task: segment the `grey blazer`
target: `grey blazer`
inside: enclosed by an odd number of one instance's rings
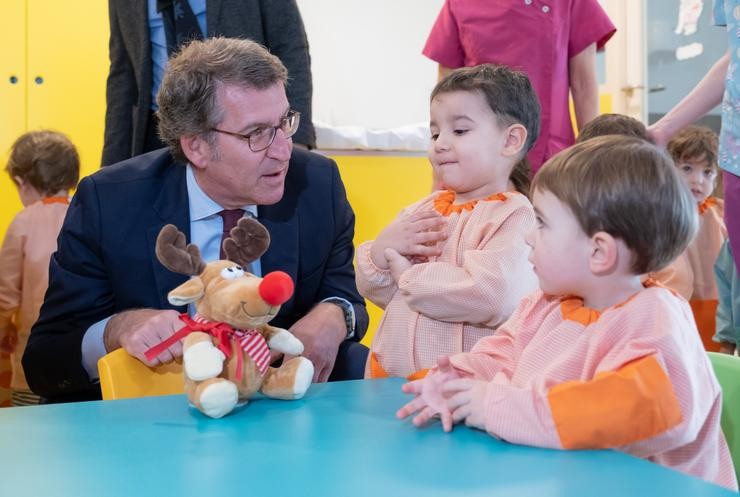
[[[110,39],[109,43],[110,69],[107,81],[105,131],[102,164],[109,165],[142,153],[144,149],[148,113],[151,107],[152,62],[147,14],[147,0],[109,0]],[[302,19],[295,0],[206,0],[207,36],[224,36],[251,39],[262,44],[282,60],[288,70],[289,80],[287,95],[292,108],[301,112],[301,125],[293,141],[315,147],[315,135],[311,118],[312,81],[308,43]]]

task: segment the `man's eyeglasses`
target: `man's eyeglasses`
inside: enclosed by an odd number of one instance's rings
[[[265,150],[273,143],[278,129],[282,130],[286,137],[292,137],[296,132],[299,126],[300,116],[299,112],[291,110],[282,118],[277,126],[271,127],[262,127],[254,130],[247,134],[243,134],[224,130],[216,128],[212,128],[209,130],[233,136],[246,141],[253,152],[257,152]]]

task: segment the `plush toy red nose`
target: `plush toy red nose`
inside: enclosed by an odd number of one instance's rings
[[[281,305],[285,302],[292,296],[294,288],[294,284],[291,278],[287,273],[280,271],[275,271],[264,276],[262,281],[259,285],[259,294],[264,301],[273,306]]]

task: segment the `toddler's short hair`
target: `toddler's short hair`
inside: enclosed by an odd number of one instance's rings
[[[9,159],[5,169],[12,179],[17,177],[29,184],[40,193],[46,195],[53,194],[62,190],[68,190],[75,187],[79,179],[79,172],[80,166],[79,155],[73,143],[62,133],[50,130],[42,130],[28,132],[20,136],[12,145]]]
[[[643,274],[663,268],[685,250],[697,230],[698,224],[696,204],[681,180],[670,158],[655,146],[644,140],[632,137],[609,135],[587,140],[562,151],[547,162],[533,179],[533,190],[549,191],[570,208],[584,232],[589,236],[602,231],[622,240],[632,252],[631,266],[635,274]]]
[[[612,135],[616,135],[631,136],[647,140],[647,133],[645,125],[636,119],[622,114],[606,113],[608,114],[602,114],[587,123],[580,131],[576,140],[577,143],[599,136]]]
[[[667,144],[667,149],[673,159],[676,163],[689,160],[706,160],[709,166],[713,168],[718,168],[717,160],[718,148],[718,136],[712,129],[702,126],[688,126],[679,131]]]

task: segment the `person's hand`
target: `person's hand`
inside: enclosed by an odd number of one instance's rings
[[[5,333],[0,341],[0,352],[7,354],[12,354],[16,349],[18,340],[17,331],[14,327],[10,327],[12,328],[7,329]]]
[[[109,352],[122,347],[131,355],[149,366],[156,366],[164,363],[168,363],[182,356],[182,345],[180,341],[176,342],[151,361],[147,360],[144,354],[148,349],[158,344],[183,327],[184,323],[179,318],[179,312],[172,310],[136,309],[113,315],[105,327],[104,336],[105,349]]]
[[[646,133],[649,141],[655,145],[661,148],[665,149],[671,137],[662,129],[659,123],[657,123],[647,127]]]
[[[418,412],[411,422],[418,427],[424,425],[434,416],[440,417],[444,431],[448,432],[452,430],[452,414],[448,406],[448,396],[444,391],[443,387],[447,382],[461,378],[459,374],[453,369],[448,356],[439,358],[437,369],[429,373],[425,378],[407,383],[402,386],[402,391],[417,396],[412,400],[399,409],[395,415],[401,420]]]
[[[403,273],[413,265],[407,258],[401,255],[393,248],[387,248],[384,254],[389,266],[392,278],[397,283]]]
[[[293,325],[289,331],[303,343],[304,351],[302,355],[310,360],[314,366],[314,373],[313,382],[318,383],[326,382],[333,369],[339,346],[348,333],[342,309],[333,303],[319,303],[311,311]],[[290,360],[293,356],[285,355],[283,362]]]
[[[720,347],[719,352],[725,354],[734,355],[736,350],[736,344],[729,342],[722,341],[721,343],[720,341]]]
[[[390,269],[385,256],[385,249],[391,248],[407,258],[426,258],[441,255],[440,242],[447,238],[443,229],[447,221],[435,211],[429,210],[410,214],[404,212],[400,213],[393,222],[384,229],[373,242],[370,252],[371,259],[376,266],[382,269]]]
[[[448,381],[443,385],[442,389],[445,396],[448,397],[447,403],[447,407],[452,416],[452,423],[455,424],[464,421],[467,426],[485,430],[484,402],[488,383],[470,378],[461,378]]]

